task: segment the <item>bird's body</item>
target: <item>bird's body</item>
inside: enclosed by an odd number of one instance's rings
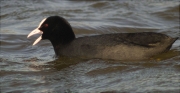
[[[51,42],[54,48],[56,55],[60,56],[62,56],[60,55],[72,57],[71,56],[75,57],[92,58],[110,59],[117,60],[142,60],[151,58],[153,56],[169,50],[174,42],[178,39],[176,38],[172,38],[166,35],[160,33],[150,32],[130,33],[122,33],[106,34],[102,35],[88,36],[77,38],[75,38],[75,36],[70,25],[64,18],[57,16],[52,16],[42,21],[37,29],[31,32],[28,36],[28,37],[37,33],[41,33],[43,35],[35,41],[35,44],[41,40],[42,39],[49,39]]]
[[[157,33],[147,32],[143,32],[145,33],[125,33],[107,34],[103,35],[89,36],[77,38],[73,40],[73,41],[69,43],[64,45],[60,44],[57,50],[58,54],[59,55],[72,56],[76,57],[91,58],[113,59],[114,60],[140,60],[147,59],[153,56],[169,50],[172,44],[176,39],[173,39],[165,35]]]

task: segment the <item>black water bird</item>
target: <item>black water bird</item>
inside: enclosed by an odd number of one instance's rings
[[[155,55],[168,51],[171,47],[173,43],[178,39],[176,38],[172,38],[166,35],[160,33],[150,32],[130,33],[124,33],[106,34],[100,35],[88,36],[77,38],[76,38],[71,26],[63,17],[57,16],[52,16],[42,20],[38,27],[29,34],[28,37],[29,37],[36,34],[40,34],[41,36],[35,41],[33,45],[37,44],[40,40],[47,39],[52,43],[55,52],[57,56],[64,55],[62,56],[93,58],[109,59],[118,60],[141,60],[148,59]]]

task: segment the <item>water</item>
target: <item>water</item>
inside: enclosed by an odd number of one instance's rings
[[[157,56],[150,60],[142,61],[120,61],[97,59],[83,59],[62,57],[57,60],[54,56],[55,54],[52,46],[50,42],[46,40],[42,41],[35,46],[31,46],[36,37],[27,39],[27,34],[37,27],[40,21],[45,17],[57,15],[64,17],[70,22],[77,37],[87,36],[99,34],[116,33],[143,32],[157,32],[166,34],[172,37],[180,37],[179,24],[179,6],[180,4],[178,0],[149,0],[141,1],[137,0],[105,1],[78,1],[80,0],[72,1],[65,1],[53,0],[49,1],[43,0],[8,0],[1,0],[0,5],[1,12],[0,13],[1,20],[0,21],[0,92],[3,93],[7,92],[20,93],[56,93],[54,92],[63,93],[117,93],[121,92],[132,93],[138,92],[147,93],[180,93],[180,38],[175,42],[169,52]]]

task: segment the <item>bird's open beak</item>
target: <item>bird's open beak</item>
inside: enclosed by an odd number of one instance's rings
[[[40,34],[40,37],[36,39],[34,43],[32,44],[35,45],[42,39],[42,34],[44,33],[40,30],[39,29],[42,24],[46,19],[47,18],[43,19],[40,23],[38,27],[28,34],[27,38],[28,38],[34,35],[39,34]]]
[[[44,33],[37,28],[35,29],[30,33],[29,34],[27,37],[28,38],[34,35],[39,34],[40,34],[40,37],[36,39],[34,43],[32,44],[35,45],[42,39],[42,35]]]

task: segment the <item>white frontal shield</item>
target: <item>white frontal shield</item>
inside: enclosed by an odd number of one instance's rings
[[[40,23],[38,27],[28,34],[27,38],[28,38],[34,35],[39,34],[40,34],[39,38],[37,38],[33,44],[34,45],[36,45],[42,38],[42,34],[44,33],[40,30],[39,29],[42,24],[46,19],[47,18],[43,19]]]

